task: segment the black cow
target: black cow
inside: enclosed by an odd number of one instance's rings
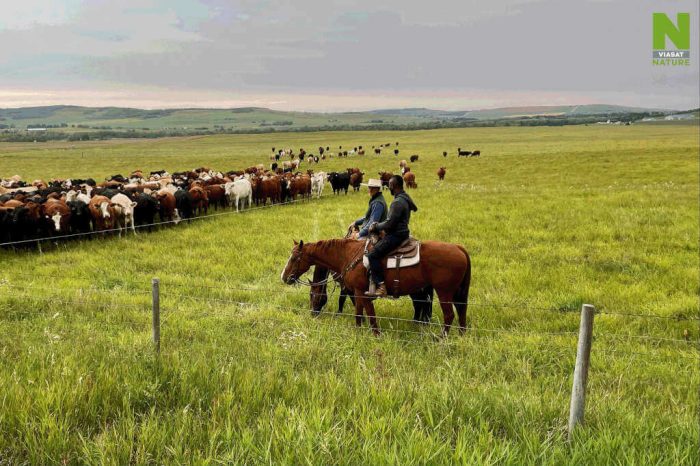
[[[159,210],[159,201],[152,195],[144,193],[139,193],[134,195],[136,204],[134,208],[134,221],[135,225],[153,225],[155,217]],[[149,226],[149,230],[153,227]]]
[[[193,217],[193,211],[192,198],[188,191],[179,189],[175,193],[176,202],[176,206],[179,215],[183,220],[188,219]]]
[[[328,175],[328,179],[331,184],[334,194],[340,194],[340,190],[344,190],[345,194],[347,194],[349,188],[350,180],[350,174],[346,172],[336,173],[338,172],[333,172]]]
[[[121,183],[125,183],[128,181],[125,177],[120,174],[116,174],[118,175],[113,175],[107,178],[106,177],[106,181],[116,181]]]
[[[67,203],[71,210],[70,225],[71,231],[74,233],[86,233],[91,231],[92,219],[89,209],[86,203],[79,200],[75,200]]]
[[[398,155],[399,154],[399,150],[398,149],[394,149],[394,155]]]
[[[414,162],[418,161],[419,157],[419,155],[413,155],[411,156],[410,157],[410,162]]]

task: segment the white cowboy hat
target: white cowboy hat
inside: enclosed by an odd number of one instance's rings
[[[381,180],[377,179],[370,179],[369,178],[368,183],[361,183],[361,185],[366,186],[370,188],[381,188],[382,184]]]

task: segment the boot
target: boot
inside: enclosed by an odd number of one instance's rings
[[[370,279],[369,284],[369,289],[364,294],[367,296],[374,296],[376,293],[376,285],[374,281]]]
[[[375,297],[380,298],[386,298],[387,296],[387,290],[384,282],[383,282],[378,285],[378,286],[376,290]]]
[[[369,290],[365,294],[366,296],[374,298],[382,298],[387,296],[387,291],[384,282],[378,284],[377,286],[374,282],[370,282]]]

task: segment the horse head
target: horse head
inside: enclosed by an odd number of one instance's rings
[[[308,271],[312,264],[303,247],[304,245],[303,239],[299,242],[294,241],[294,246],[286,265],[282,272],[281,277],[282,281],[287,284],[292,284],[298,281],[299,277]]]

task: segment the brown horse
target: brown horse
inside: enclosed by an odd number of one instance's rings
[[[421,244],[421,262],[416,266],[400,269],[400,274],[394,269],[388,269],[385,275],[388,293],[399,296],[416,293],[427,286],[432,286],[438,295],[444,318],[443,334],[447,335],[454,319],[453,304],[458,314],[460,334],[466,330],[466,314],[471,274],[471,261],[466,250],[458,245],[433,241],[426,241]],[[286,265],[281,275],[283,282],[293,284],[313,265],[324,267],[338,275],[343,284],[355,297],[356,325],[361,326],[363,311],[367,312],[373,331],[379,333],[373,304],[371,299],[363,295],[368,286],[367,270],[361,265],[365,242],[351,239],[331,239],[308,244],[296,241]]]

